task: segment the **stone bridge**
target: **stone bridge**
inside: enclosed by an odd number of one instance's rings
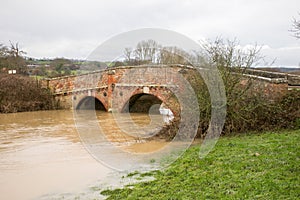
[[[119,112],[148,112],[151,108],[154,112],[158,112],[159,105],[163,104],[172,111],[174,115],[180,115],[181,106],[175,94],[176,92],[185,90],[185,83],[181,79],[185,77],[198,75],[196,70],[192,67],[181,65],[143,65],[139,66],[130,66],[109,68],[76,76],[68,76],[50,79],[45,79],[43,83],[47,85],[51,90],[62,107],[66,109],[91,109],[95,108],[99,110],[111,111],[116,110]],[[268,72],[250,69],[243,75],[252,77],[255,82],[254,87],[262,88],[266,96],[270,98],[281,96],[290,89],[300,87],[300,77],[283,73]],[[192,87],[197,88],[197,84]]]
[[[66,109],[91,109],[95,108],[100,110],[111,111],[114,109],[120,112],[147,112],[152,108],[154,112],[158,112],[159,105],[164,104],[164,106],[168,108],[177,116],[180,112],[180,105],[173,91],[183,90],[184,88],[180,80],[182,78],[181,71],[186,70],[190,73],[195,70],[191,67],[180,65],[142,65],[140,66],[131,66],[110,68],[75,76],[68,76],[44,80],[44,82],[51,90],[62,107]]]

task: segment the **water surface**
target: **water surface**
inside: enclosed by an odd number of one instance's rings
[[[25,199],[56,199],[57,194],[61,199],[69,197],[72,199],[86,192],[88,193],[87,188],[96,184],[107,187],[111,184],[118,185],[121,181],[115,178],[119,176],[114,170],[96,161],[85,148],[78,133],[78,123],[74,123],[74,118],[73,111],[44,111],[9,114],[0,114],[0,199],[20,200]],[[100,126],[105,133],[105,138],[122,151],[126,151],[134,153],[145,153],[155,151],[163,147],[166,142],[160,141],[147,141],[134,137],[134,131],[129,135],[125,133],[119,128],[120,124],[116,124],[114,117],[111,113],[97,112],[96,117]],[[154,130],[158,125],[154,123],[151,126],[151,118],[146,114],[134,114],[129,120],[127,115],[122,115],[118,120],[124,127],[132,118],[142,131],[141,135],[146,133],[143,127],[147,127]],[[85,198],[101,198],[97,190],[93,195]],[[157,121],[162,121],[160,116],[156,116]]]

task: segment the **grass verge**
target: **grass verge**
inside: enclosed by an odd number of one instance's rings
[[[132,185],[128,185],[121,189],[109,190],[104,190],[100,193],[107,196],[107,199],[300,199],[300,147],[299,143],[300,139],[300,130],[295,131],[284,131],[276,133],[270,133],[231,136],[220,138],[214,149],[203,159],[199,159],[198,155],[199,151],[199,146],[194,146],[188,149],[185,154],[168,168],[163,171],[155,171],[142,174],[139,177],[151,175],[155,177],[154,181],[142,182]]]

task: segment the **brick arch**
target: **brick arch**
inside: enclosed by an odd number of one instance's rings
[[[161,105],[162,101],[160,98],[151,94],[145,93],[137,93],[139,94],[132,95],[125,104],[122,109],[122,112],[135,112],[148,113],[152,106],[152,109],[154,105],[157,105],[157,107],[154,111],[153,109],[153,113],[158,114],[159,114],[159,106]]]
[[[157,87],[139,87],[132,91],[124,95],[120,103],[120,100],[119,103],[119,107],[120,105],[122,106],[118,109],[122,112],[127,112],[126,108],[128,108],[131,99],[135,97],[140,97],[148,95],[156,98],[157,101],[152,104],[164,103],[166,107],[167,107],[172,111],[174,115],[179,116],[180,114],[180,106],[178,100],[168,88],[156,86]],[[145,90],[145,88],[149,88]],[[124,94],[124,89],[123,92]]]
[[[80,106],[86,101],[90,101],[87,99],[95,99],[93,100],[98,101],[100,107],[101,106],[102,108],[100,110],[108,111],[108,107],[106,102],[102,97],[101,99],[101,96],[96,94],[92,95],[82,94],[84,95],[77,95],[79,96],[75,97],[79,99],[76,99],[76,103],[74,107],[76,109],[80,109]],[[97,109],[96,107],[94,108]],[[96,106],[98,105],[94,105]]]

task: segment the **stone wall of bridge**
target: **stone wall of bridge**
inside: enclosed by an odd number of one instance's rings
[[[49,88],[55,96],[56,100],[58,100],[62,108],[67,109],[75,109],[79,103],[87,97],[91,96],[99,100],[104,106],[106,111],[110,111],[114,109],[120,112],[125,111],[129,101],[132,96],[140,94],[146,94],[154,96],[159,100],[164,103],[166,107],[170,108],[175,114],[180,113],[180,106],[176,98],[171,90],[174,83],[179,82],[178,73],[180,69],[185,68],[185,66],[177,65],[172,66],[158,65],[152,66],[146,65],[148,66],[134,66],[113,68],[76,76],[68,76],[44,80],[44,85]]]

